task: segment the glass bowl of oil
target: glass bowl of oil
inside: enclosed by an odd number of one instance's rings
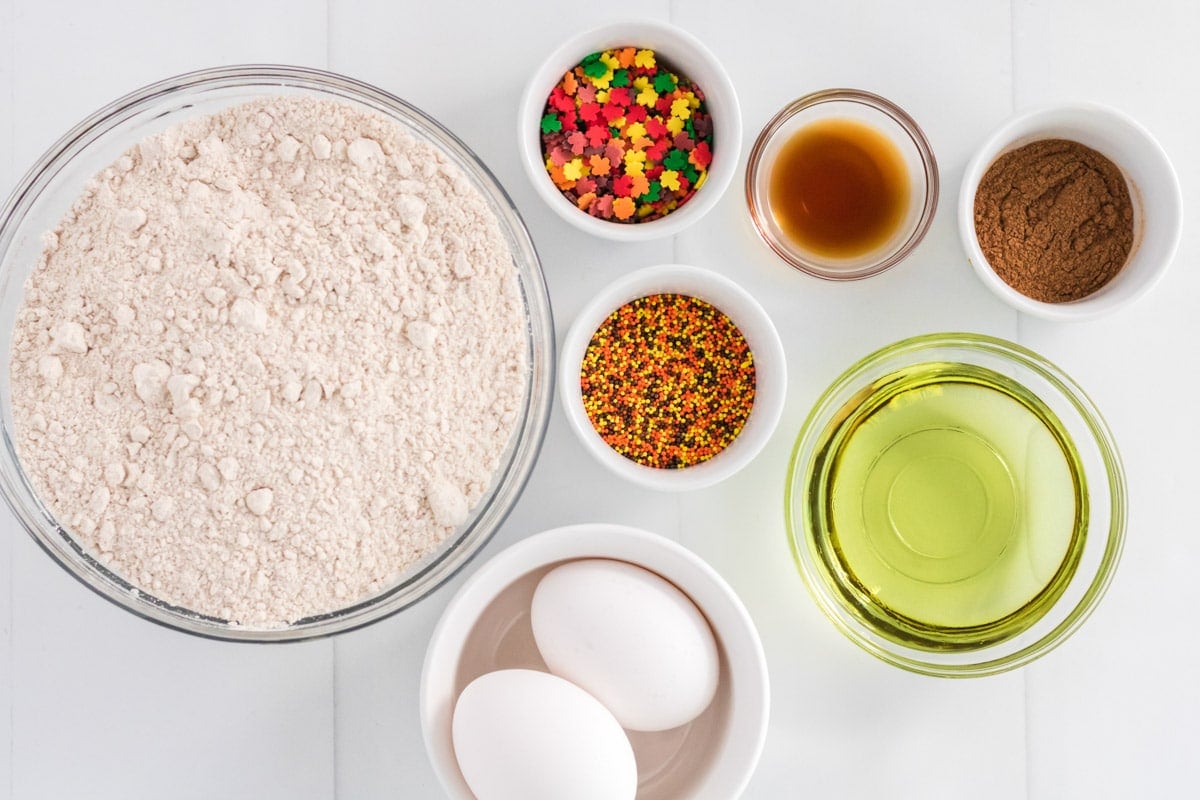
[[[787,481],[786,514],[793,552],[804,580],[821,609],[847,637],[877,657],[913,672],[948,677],[985,676],[1020,667],[1059,645],[1090,616],[1110,582],[1123,545],[1126,516],[1126,487],[1122,464],[1111,433],[1090,399],[1065,373],[1035,353],[1010,342],[976,334],[952,333],[914,337],[876,351],[851,367],[824,392],[805,422],[794,450]]]
[[[817,277],[833,280],[852,280],[873,276],[899,263],[919,244],[933,221],[939,194],[938,168],[933,151],[918,124],[902,109],[882,96],[855,89],[830,89],[809,94],[788,104],[766,124],[749,155],[745,188],[750,217],[761,238],[785,263]]]

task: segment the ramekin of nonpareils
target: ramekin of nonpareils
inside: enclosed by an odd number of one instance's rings
[[[593,235],[619,241],[645,241],[676,234],[695,223],[715,206],[736,172],[742,137],[741,109],[731,79],[705,44],[677,27],[653,21],[631,21],[611,24],[579,34],[555,49],[531,76],[520,103],[517,124],[519,157],[538,195],[566,222]]]
[[[561,345],[559,395],[572,428],[589,453],[610,471],[646,487],[668,491],[685,491],[713,485],[741,470],[760,452],[774,431],[783,410],[787,381],[787,363],[778,333],[764,309],[746,290],[721,274],[691,266],[674,264],[644,268],[618,279],[595,295],[574,320]]]

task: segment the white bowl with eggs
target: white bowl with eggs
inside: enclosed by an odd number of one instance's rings
[[[452,599],[432,635],[422,675],[420,711],[427,752],[448,797],[458,800],[519,796],[526,800],[557,800],[561,797],[660,800],[740,796],[753,773],[765,742],[769,710],[769,689],[765,658],[755,626],[738,597],[714,569],[681,545],[644,530],[611,524],[583,524],[550,530],[525,539],[486,562]]]
[[[611,472],[645,487],[662,491],[689,491],[714,485],[740,471],[761,451],[777,427],[786,400],[787,362],[779,334],[767,312],[748,291],[732,280],[711,270],[680,264],[667,264],[643,268],[620,278],[597,292],[579,313],[560,346],[558,387],[563,409],[574,432],[589,453]],[[581,366],[594,333],[610,315],[625,304],[655,294],[678,294],[693,297],[712,305],[734,323],[753,353],[756,381],[753,406],[743,428],[729,446],[706,461],[681,468],[660,468],[639,463],[615,451],[595,429],[585,409],[580,379]]]

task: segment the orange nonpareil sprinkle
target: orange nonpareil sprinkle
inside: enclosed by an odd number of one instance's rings
[[[594,333],[582,361],[580,379],[584,408],[594,428],[611,448],[637,463],[656,468],[683,468],[709,460],[729,446],[741,432],[753,407],[756,383],[754,355],[739,329],[724,313],[703,300],[680,294],[658,294],[640,298],[616,309]]]

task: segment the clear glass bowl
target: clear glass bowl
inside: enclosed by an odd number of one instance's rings
[[[144,618],[186,632],[213,638],[264,642],[308,639],[349,630],[381,619],[420,600],[450,578],[488,541],[519,497],[538,454],[549,418],[554,377],[554,334],[549,300],[537,253],[513,203],[492,173],[462,142],[432,118],[402,100],[372,86],[328,72],[273,65],[221,67],[182,75],[142,88],[98,110],[63,136],[27,173],[0,212],[0,408],[3,442],[0,452],[0,490],[13,513],[38,544],[67,571],[100,595]],[[41,234],[54,228],[90,178],[138,142],[184,120],[258,98],[289,94],[314,96],[345,102],[380,113],[441,148],[490,203],[509,244],[523,295],[528,327],[528,365],[522,413],[485,497],[440,548],[379,594],[337,611],[300,620],[283,629],[267,630],[241,627],[170,604],[133,585],[101,563],[56,522],[36,496],[18,460],[14,447],[9,358],[15,316],[23,297],[25,281],[42,251]]]
[[[802,576],[818,606],[848,638],[882,660],[913,672],[944,677],[971,677],[998,673],[1022,666],[1061,644],[1094,610],[1112,578],[1123,545],[1126,521],[1126,485],[1122,464],[1111,434],[1093,403],[1067,375],[1035,353],[1004,340],[974,334],[946,333],[910,338],[881,349],[853,365],[826,390],[812,410],[797,439],[787,477],[785,513],[792,550]],[[954,642],[937,642],[908,634],[877,612],[878,586],[858,577],[843,563],[847,545],[835,530],[831,466],[846,453],[838,438],[860,410],[882,408],[879,390],[898,375],[926,370],[931,366],[990,375],[1026,391],[1054,421],[1076,468],[1073,543],[1067,555],[1051,562],[1056,575],[1038,590],[1038,613],[1012,618],[998,627],[959,628]],[[1045,530],[1046,495],[1033,481],[1030,465],[1045,463],[1031,447],[1012,478],[1016,526],[1038,525],[1027,530]],[[972,436],[980,415],[995,412],[995,406],[972,404],[960,420],[941,418],[930,426]],[[998,545],[975,539],[969,547],[999,547],[988,559],[1010,548],[1034,561],[1039,542],[1021,543],[1008,534]],[[903,539],[906,532],[892,505],[897,479],[886,494],[887,521]],[[939,483],[934,520],[950,518],[943,485]],[[996,573],[1006,582],[1027,566],[1025,561]],[[861,514],[874,514],[864,501]],[[911,464],[930,455],[912,455]],[[890,407],[904,407],[902,397]],[[882,455],[868,469],[874,470]]]
[[[865,278],[878,274],[900,262],[920,243],[932,223],[939,196],[938,168],[932,149],[918,124],[901,108],[881,96],[855,89],[829,89],[809,94],[789,103],[768,122],[755,142],[748,159],[745,188],[750,217],[761,238],[782,259],[793,267],[819,278],[841,281]],[[797,131],[813,122],[824,119],[845,119],[863,123],[881,133],[894,144],[906,167],[909,178],[909,199],[904,218],[887,242],[860,255],[841,258],[827,257],[806,250],[789,238],[780,226],[771,207],[769,191],[771,168],[782,148]]]

